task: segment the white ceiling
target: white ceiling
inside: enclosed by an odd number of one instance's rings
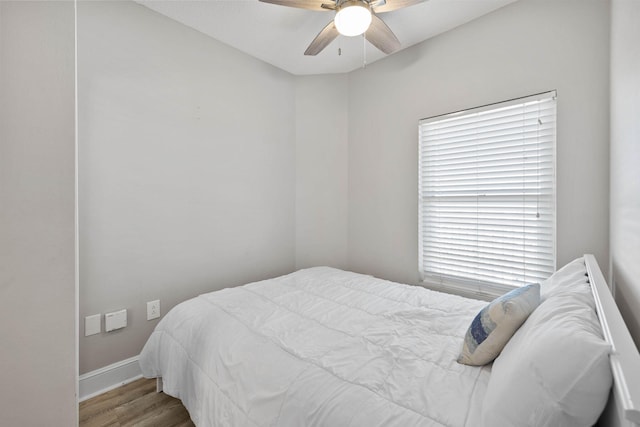
[[[308,45],[333,17],[334,11],[312,11],[263,3],[256,0],[136,0],[141,4],[174,20],[182,23],[250,55],[296,75],[339,73],[348,72],[363,66],[366,54],[366,63],[371,63],[386,56],[367,42],[366,47],[362,37],[350,37],[340,36],[316,57],[302,55]],[[413,6],[379,15],[394,32],[400,41],[403,49],[479,17],[516,0],[430,0]]]

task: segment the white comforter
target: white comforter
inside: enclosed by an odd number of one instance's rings
[[[322,426],[331,427],[354,426],[477,426],[483,396],[490,373],[489,369],[464,366],[456,362],[464,334],[471,320],[486,303],[320,266],[277,278],[205,294],[176,306],[158,325],[142,351],[140,364],[145,377],[162,376],[165,392],[182,400],[197,426]]]

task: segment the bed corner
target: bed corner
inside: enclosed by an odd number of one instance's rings
[[[596,308],[605,339],[612,347],[610,362],[614,381],[610,397],[606,407],[599,421],[598,425],[616,427],[620,426],[629,427],[640,427],[640,373],[640,353],[635,345],[595,258],[593,254],[585,254],[584,258],[587,272],[596,304]]]

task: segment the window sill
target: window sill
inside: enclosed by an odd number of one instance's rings
[[[446,282],[434,280],[435,279],[426,278],[420,282],[420,285],[428,289],[440,292],[461,296],[467,298],[487,301],[491,301],[507,292],[509,290],[503,290],[492,288],[478,289],[477,286],[466,285],[448,281]]]

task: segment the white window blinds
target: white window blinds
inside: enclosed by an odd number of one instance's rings
[[[419,124],[419,263],[423,279],[466,286],[481,292],[483,287],[500,291],[545,279],[555,271],[555,169],[556,101],[555,91],[543,94],[423,120]]]

